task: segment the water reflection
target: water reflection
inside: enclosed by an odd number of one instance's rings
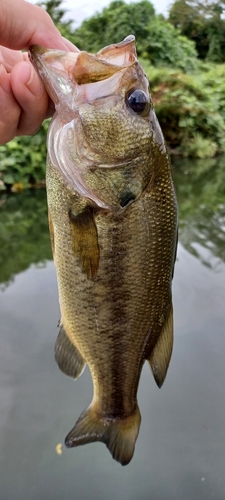
[[[22,193],[8,196],[4,195],[0,198],[0,283],[8,284],[13,280],[13,276],[29,267],[31,263],[45,264],[46,259],[52,259],[48,229],[46,194],[44,189],[38,190],[26,191]]]
[[[202,263],[217,271],[220,269],[221,260],[225,263],[225,157],[214,159],[173,161],[173,170],[179,206],[179,240],[188,251],[200,259]],[[52,258],[48,228],[46,194],[44,189],[40,189],[9,196],[3,195],[0,200],[0,283],[4,287],[12,281],[14,275],[28,268],[30,264],[44,265],[45,261]]]
[[[225,500],[225,478],[224,474],[225,452],[225,365],[224,361],[225,343],[224,329],[225,319],[224,299],[225,295],[224,218],[222,200],[217,202],[211,176],[196,178],[194,165],[176,168],[176,180],[180,209],[180,240],[173,287],[175,322],[175,341],[174,350],[166,381],[161,391],[156,387],[148,366],[144,366],[137,398],[143,419],[133,460],[125,469],[113,461],[104,445],[96,443],[70,450],[62,448],[62,455],[57,454],[56,447],[64,438],[91,399],[92,385],[88,370],[75,382],[62,374],[55,363],[53,352],[57,331],[59,312],[55,271],[51,256],[47,224],[45,192],[40,190],[7,198],[0,208],[0,280],[7,283],[14,275],[14,281],[0,292],[1,343],[0,356],[0,453],[1,500],[41,500],[84,499],[97,500]],[[215,194],[211,198],[205,191],[207,183]],[[46,264],[44,268],[38,266],[40,262]]]
[[[194,160],[187,160],[174,162],[174,177],[178,199],[179,207],[179,240],[188,251],[200,259],[202,263],[219,272],[221,261],[225,262],[225,157],[218,158],[220,159]]]

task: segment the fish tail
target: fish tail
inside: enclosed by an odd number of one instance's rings
[[[129,463],[133,456],[135,445],[139,430],[141,419],[141,417],[139,409],[137,405],[135,412],[123,419],[101,418],[94,410],[94,406],[90,405],[81,415],[73,428],[67,436],[65,440],[66,446],[70,448],[85,444],[91,442],[100,441],[106,444],[114,459],[121,463],[122,465],[126,465]]]

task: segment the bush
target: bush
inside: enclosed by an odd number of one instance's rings
[[[117,0],[110,3],[110,5],[102,10],[102,12],[96,14],[89,19],[83,21],[80,27],[75,30],[73,41],[81,50],[85,50],[94,53],[98,52],[102,48],[110,44],[122,41],[127,36],[131,34],[135,35],[139,46],[139,42],[147,37],[148,33],[148,24],[151,19],[156,17],[153,5],[147,0],[141,0],[141,1],[128,4],[121,0]]]
[[[44,265],[47,259],[52,259],[52,255],[48,227],[47,209],[46,194],[44,189],[42,190],[28,190],[24,193],[6,195],[2,194],[1,201],[0,236],[0,283],[7,283],[12,280],[14,275],[28,268],[31,263],[39,263],[39,265]]]
[[[147,37],[137,41],[138,54],[150,61],[155,66],[164,67],[162,66],[177,68],[182,70],[185,72],[192,71],[198,67],[197,55],[194,43],[186,38],[185,36],[181,36],[180,31],[164,20],[157,17],[148,23],[148,33]]]
[[[182,156],[205,157],[211,157],[217,154],[225,152],[225,120],[223,103],[225,99],[225,86],[224,82],[225,66],[215,66],[212,74],[212,66],[206,66],[203,71],[199,70],[192,74],[186,75],[176,70],[172,70],[152,67],[145,63],[145,69],[150,82],[153,101],[159,121],[161,125],[167,144],[171,152]]]
[[[0,147],[0,190],[5,190],[10,186],[14,186],[14,190],[20,190],[41,183],[45,178],[46,152],[46,134],[49,122],[49,120],[46,120],[37,134],[31,137],[25,136],[21,137],[17,137],[8,143]]]

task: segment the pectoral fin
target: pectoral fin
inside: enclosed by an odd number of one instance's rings
[[[83,358],[77,349],[72,343],[68,337],[62,325],[61,327],[56,341],[55,348],[55,358],[58,365],[62,372],[69,376],[76,379],[80,376],[84,369],[86,364],[85,360]]]
[[[99,260],[99,253],[98,240],[97,229],[93,217],[91,210],[88,207],[81,212],[75,216],[71,210],[69,213],[69,217],[71,224],[73,247],[74,254],[80,259],[83,270],[89,278],[93,279],[96,274],[98,270]]]
[[[161,333],[157,342],[148,360],[156,382],[159,388],[161,387],[164,381],[167,372],[171,357],[173,345],[173,309],[171,303],[171,307],[167,319],[164,324]]]

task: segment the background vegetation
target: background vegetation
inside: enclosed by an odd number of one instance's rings
[[[225,262],[225,247],[224,243],[225,233],[225,181],[224,158],[193,159],[186,158],[173,161],[174,167],[174,178],[179,206],[179,240],[188,251],[201,259],[204,264],[216,268],[217,272],[221,261]],[[33,189],[17,194],[12,193],[8,194],[2,193],[0,200],[0,280],[0,289],[5,289],[12,281],[17,273],[25,270],[32,264],[44,266],[46,261],[52,259],[48,226],[46,194],[44,189]]]
[[[0,202],[1,215],[0,222],[0,288],[2,283],[3,288],[12,280],[14,275],[28,268],[31,263],[43,265],[47,259],[52,259],[48,226],[47,209],[46,195],[45,190],[28,190],[23,193],[7,195],[3,193]]]
[[[173,160],[175,183],[178,197],[180,216],[180,241],[191,252],[201,258],[204,254],[198,254],[201,245],[218,260],[225,260],[224,241],[225,213],[225,170],[224,166],[225,150],[225,30],[224,2],[177,0],[172,4],[168,19],[155,14],[153,5],[146,0],[126,5],[122,0],[113,1],[109,6],[82,23],[79,28],[74,29],[72,20],[65,20],[65,13],[61,0],[48,0],[42,3],[64,36],[83,49],[96,52],[105,45],[121,40],[130,33],[135,34],[137,41],[137,52],[149,78],[154,105]],[[44,266],[45,259],[52,259],[48,230],[46,196],[44,190],[31,189],[21,194],[6,194],[4,190],[19,191],[25,187],[42,185],[45,177],[46,133],[48,126],[47,120],[37,134],[31,137],[19,137],[0,148],[0,189],[2,193],[0,199],[0,286],[5,287],[12,280],[14,275],[28,267],[32,262]],[[205,265],[211,265],[210,260],[206,258]]]
[[[62,33],[81,49],[95,52],[108,44],[121,40],[131,32],[136,36],[138,56],[142,63],[149,78],[154,105],[170,152],[174,155],[183,157],[210,158],[225,152],[225,2],[208,0],[176,0],[171,6],[168,19],[156,14],[153,5],[148,0],[144,0],[134,3],[126,3],[122,0],[113,1],[110,5],[83,22],[80,27],[74,29],[72,20],[65,20],[65,11],[60,0],[45,0],[41,5],[47,10]],[[16,191],[33,184],[39,184],[44,179],[45,163],[45,138],[48,124],[44,123],[36,136],[17,138],[0,148],[0,190],[12,188]]]
[[[203,264],[213,268],[217,272],[219,272],[221,261],[225,262],[225,247],[224,243],[225,239],[225,180],[224,157],[219,158],[193,159],[173,160],[174,172],[174,179],[179,208],[179,240],[186,249],[201,260]]]

